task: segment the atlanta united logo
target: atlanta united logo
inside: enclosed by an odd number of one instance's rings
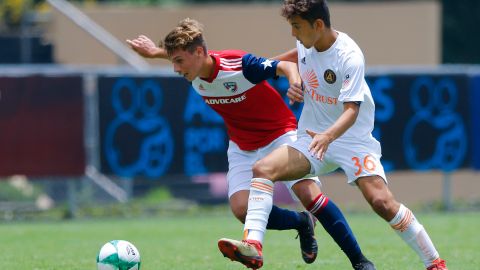
[[[336,82],[336,75],[331,69],[327,69],[324,73],[324,79],[327,83],[332,84]]]
[[[224,87],[228,90],[234,93],[235,92],[238,90],[237,83],[235,82],[226,82],[222,84],[224,85]]]

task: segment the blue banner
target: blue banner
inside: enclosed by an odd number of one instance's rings
[[[101,170],[105,173],[128,177],[140,176],[154,179],[166,174],[182,174],[193,175],[211,172],[225,171],[227,167],[226,152],[228,140],[222,119],[204,103],[201,97],[195,93],[188,82],[182,78],[126,77],[122,78],[108,77],[99,77],[99,93],[101,150]]]
[[[226,172],[228,168],[227,156],[228,139],[222,118],[206,105],[201,97],[195,93],[187,81],[179,77],[112,77],[102,76],[98,80],[100,107],[101,165],[102,172],[127,177],[144,177],[154,179],[166,174],[178,174],[195,175],[216,172]],[[367,77],[376,105],[374,136],[382,143],[382,162],[387,171],[411,169],[416,170],[425,170],[438,169],[446,171],[472,166],[472,144],[476,147],[475,153],[480,153],[479,142],[472,140],[472,131],[479,135],[479,108],[472,105],[472,100],[479,100],[470,97],[470,79],[467,75],[449,74],[445,75],[417,74],[413,75],[395,74]],[[288,101],[285,95],[288,85],[287,79],[281,79],[269,81]],[[295,104],[292,109],[298,118],[301,112],[301,104]],[[475,80],[477,89],[480,89],[480,76]],[[475,159],[476,167],[480,163],[478,155]],[[473,94],[480,95],[480,90],[476,90]],[[477,115],[476,119],[471,119],[472,115]],[[472,113],[469,108],[477,110]]]
[[[376,105],[374,136],[382,143],[383,163],[387,171],[404,169],[423,170],[438,169],[448,171],[469,166],[471,162],[470,152],[471,146],[469,132],[470,128],[469,95],[469,78],[465,75],[389,75],[373,77],[369,77],[368,80]]]

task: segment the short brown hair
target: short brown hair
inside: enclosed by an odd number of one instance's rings
[[[166,36],[164,40],[163,45],[166,50],[168,55],[171,55],[175,50],[179,49],[186,50],[192,53],[196,47],[200,46],[204,49],[205,53],[207,52],[206,43],[203,37],[203,26],[198,21],[188,18],[186,18],[179,22],[177,26]]]

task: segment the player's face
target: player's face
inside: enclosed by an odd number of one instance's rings
[[[203,62],[201,61],[204,59],[203,48],[199,47],[192,53],[187,50],[179,49],[175,50],[170,57],[171,62],[172,62],[174,67],[174,71],[189,81],[193,81],[197,77],[198,77],[202,67]]]
[[[307,48],[309,48],[313,46],[317,40],[318,40],[319,36],[316,23],[312,25],[308,21],[303,19],[299,16],[295,16],[288,20],[291,25],[292,29],[292,35],[299,41]]]

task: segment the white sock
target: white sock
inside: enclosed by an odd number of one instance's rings
[[[432,242],[430,238],[424,228],[417,220],[411,211],[402,204],[401,203],[399,210],[393,219],[389,223],[391,226],[397,233],[419,256],[423,262],[426,267],[430,266],[435,259],[439,258],[439,255]]]
[[[262,243],[272,206],[273,202],[273,193],[274,183],[268,179],[258,178],[253,178],[251,181],[250,191],[248,205],[248,209],[244,227],[244,233],[245,231],[244,239],[256,240]]]

